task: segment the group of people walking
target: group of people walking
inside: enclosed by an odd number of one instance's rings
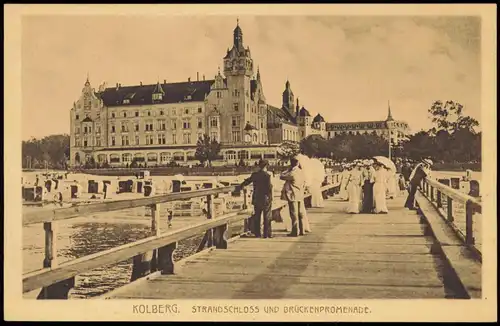
[[[352,214],[365,213],[388,214],[386,198],[395,198],[401,190],[398,184],[395,168],[385,161],[379,161],[375,159],[366,159],[364,160],[356,160],[352,162],[342,164],[342,169],[340,191],[339,196],[344,200],[348,201],[347,212]]]

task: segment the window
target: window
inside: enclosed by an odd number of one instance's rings
[[[79,138],[75,138],[75,145],[76,147],[80,147],[81,145],[81,140]]]
[[[75,118],[77,119],[75,120],[79,120],[79,115],[77,114]]]
[[[80,128],[78,127],[75,128],[75,133],[78,134],[80,133]]]
[[[135,117],[139,117],[139,113],[137,110],[135,113]]]
[[[203,119],[202,118],[198,118],[198,127],[199,129],[203,128]]]
[[[175,117],[176,113],[176,108],[172,108],[172,115],[174,115]]]
[[[151,112],[149,110],[147,113],[148,116],[151,116]]]
[[[236,89],[233,91],[233,96],[235,97],[239,97],[240,95],[240,91]]]
[[[154,93],[156,94],[152,94],[152,97],[153,101],[161,101],[162,99],[162,93]]]
[[[218,121],[217,117],[210,117],[210,126],[213,127],[217,127],[218,125]]]
[[[92,131],[92,129],[89,125],[89,133],[93,132]]]
[[[218,136],[217,132],[211,132],[210,136],[211,140],[215,140],[218,141]]]
[[[163,110],[161,110],[160,113],[161,116],[165,115],[164,114]]]
[[[101,140],[98,136],[96,139],[96,146],[100,147],[101,145]]]
[[[147,135],[146,138],[146,145],[153,145],[154,143],[154,139],[152,135]]]
[[[139,125],[137,122],[135,125],[135,131],[139,131]]]
[[[101,126],[100,125],[96,125],[96,133],[99,133],[97,134],[101,133]]]
[[[183,136],[183,143],[186,144],[190,144],[191,142],[191,134],[189,133],[184,133]]]
[[[126,117],[127,116],[126,112],[123,112],[123,117]]]
[[[240,127],[240,118],[239,116],[235,116],[233,117],[232,118],[232,126],[235,127]]]
[[[217,98],[222,98],[222,93],[219,91],[216,92]]]
[[[233,107],[234,111],[238,111],[239,109],[239,104],[237,103],[233,103]]]
[[[184,110],[185,114],[189,114],[189,108],[185,108],[185,112]]]
[[[198,113],[202,113],[202,107],[198,107]]]
[[[232,134],[232,141],[235,142],[240,142],[241,140],[241,136],[239,131],[233,131]]]
[[[111,113],[111,118],[115,118],[115,113]]]
[[[122,145],[127,146],[129,145],[129,140],[128,136],[122,136]]]
[[[88,131],[87,127],[85,125],[84,129],[84,133],[85,135]]]
[[[111,138],[111,145],[114,146],[116,145],[116,141],[114,136],[112,137]]]
[[[176,134],[172,134],[172,144],[177,144]]]
[[[186,119],[183,123],[183,129],[190,129],[190,122],[187,120]]]
[[[165,120],[158,120],[157,123],[158,130],[162,130],[162,131],[166,130],[166,125]]]
[[[140,144],[139,136],[135,136],[135,144],[138,145]]]
[[[175,130],[176,128],[176,124],[177,126],[176,121],[177,120],[173,120],[171,121],[172,127],[172,129]]]
[[[87,138],[84,138],[84,145],[83,143],[84,147],[86,147],[88,146],[88,142]]]

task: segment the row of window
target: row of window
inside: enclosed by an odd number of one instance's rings
[[[186,108],[177,110],[177,108],[171,108],[171,115],[173,116],[177,115],[177,113],[181,114],[185,114],[187,115],[197,113],[203,113],[203,108],[201,107],[197,107],[199,108]],[[139,111],[131,112],[123,111],[120,113],[120,117],[125,117],[123,118],[132,117],[139,117],[141,116]],[[149,110],[145,112],[142,116],[156,116],[156,111],[152,111]],[[162,109],[158,112],[160,116],[168,115],[168,109]],[[111,118],[115,118],[118,116],[116,112],[111,112],[110,115]]]
[[[144,145],[144,143],[141,143],[139,135],[134,137],[130,139],[128,135],[124,135],[120,137],[111,136],[110,141],[110,146],[121,146],[140,145]],[[167,138],[165,134],[160,134],[156,136],[150,135],[145,135],[145,145],[163,145],[167,144]],[[83,141],[79,138],[75,138],[75,147],[81,147],[83,143],[83,147],[88,147],[95,146],[99,147],[102,146],[101,138],[96,136],[95,141],[95,145],[92,145],[92,138],[84,137]],[[193,144],[192,137],[191,133],[184,133],[182,136],[182,144]],[[219,141],[219,137],[217,132],[210,132],[210,138],[214,140]],[[171,138],[171,144],[177,144],[177,135],[172,133]],[[197,136],[196,141],[204,136],[202,133],[198,133]],[[122,141],[118,145],[117,139]],[[237,137],[240,139],[240,136]]]

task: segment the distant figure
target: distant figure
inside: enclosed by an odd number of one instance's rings
[[[406,183],[408,183],[410,180],[410,176],[412,171],[410,163],[407,161],[405,161],[401,169],[401,173],[403,176]]]
[[[387,214],[388,212],[386,201],[386,197],[387,185],[388,180],[387,173],[391,173],[381,164],[377,162],[374,165],[375,174],[374,172],[373,177],[374,182],[373,191],[374,213],[379,214]]]
[[[250,219],[250,228],[252,233],[257,237],[261,237],[261,215],[264,214],[263,221],[264,226],[263,229],[263,238],[271,238],[272,236],[271,218],[273,195],[273,188],[271,175],[267,170],[268,162],[261,159],[258,163],[259,171],[252,173],[250,177],[244,180],[240,185],[242,189],[251,183],[253,184],[252,203],[254,207],[255,213]]]
[[[34,185],[36,188],[39,184],[39,177],[40,176],[36,175],[36,179],[35,180]]]
[[[373,194],[374,180],[373,176],[375,172],[373,165],[372,167],[373,162],[368,160],[363,161],[364,167],[362,171],[362,213],[372,213],[374,208],[373,201]]]
[[[304,187],[305,181],[303,172],[299,167],[299,161],[295,158],[290,159],[291,167],[281,174],[280,179],[285,181],[282,191],[281,199],[288,202],[289,209],[292,225],[292,229],[288,236],[292,237],[296,237],[300,235],[304,235],[303,215],[301,207],[304,203]]]
[[[415,195],[418,188],[421,182],[425,177],[430,176],[430,169],[433,163],[430,159],[423,159],[421,163],[417,164],[415,168],[412,172],[410,176],[410,187],[409,194],[405,203],[404,207],[411,210],[415,210]]]
[[[351,169],[352,171],[352,166],[347,164],[345,165],[343,164],[341,168],[342,169],[341,176],[341,182],[339,196],[342,200],[348,200],[347,184],[350,174]]]
[[[351,214],[356,214],[360,212],[361,206],[361,187],[364,181],[362,174],[362,170],[363,164],[360,162],[356,163],[356,167],[351,170],[346,186],[348,192],[349,202],[347,212]]]

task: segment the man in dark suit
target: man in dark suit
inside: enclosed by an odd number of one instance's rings
[[[250,228],[252,233],[257,237],[261,237],[261,215],[264,214],[263,223],[264,221],[263,234],[263,238],[271,238],[272,236],[271,220],[272,216],[271,211],[272,207],[273,193],[272,179],[271,175],[267,170],[268,161],[263,160],[258,161],[259,171],[252,173],[250,177],[243,181],[240,186],[242,188],[252,183],[253,185],[252,204],[254,207],[255,214],[250,218]]]
[[[430,170],[433,164],[432,160],[426,158],[422,160],[422,162],[417,165],[412,172],[409,178],[410,179],[409,183],[410,185],[409,194],[405,203],[404,207],[412,210],[416,210],[415,205],[415,197],[417,190],[423,179],[430,176]]]

